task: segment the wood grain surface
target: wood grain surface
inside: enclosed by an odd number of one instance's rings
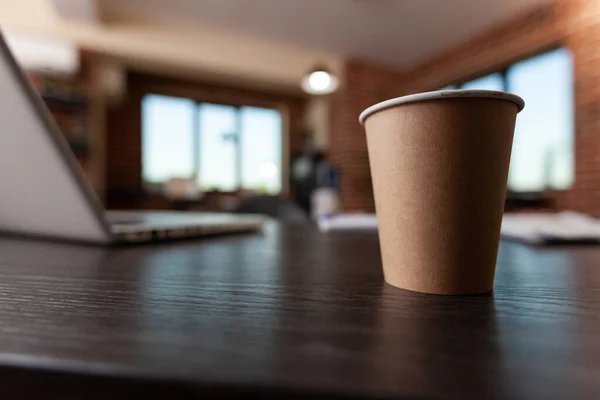
[[[45,398],[130,398],[150,393],[179,398],[277,394],[286,398],[321,396],[360,398],[476,399],[597,399],[600,393],[600,247],[535,248],[515,243],[501,243],[494,293],[480,296],[447,297],[417,294],[383,284],[377,236],[369,233],[319,233],[315,228],[271,223],[261,233],[147,246],[108,249],[13,239],[0,239],[0,395],[6,399],[38,394]]]

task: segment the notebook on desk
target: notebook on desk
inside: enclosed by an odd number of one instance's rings
[[[556,244],[579,243],[600,243],[600,220],[582,214],[571,212],[564,212],[560,213],[526,213],[504,214],[501,231],[501,237],[505,239],[524,242],[531,244]],[[320,230],[324,232],[347,231],[372,231],[377,230],[377,219],[375,214],[340,214],[320,217],[317,222]]]
[[[54,122],[38,93],[32,88],[10,52],[0,32],[0,161],[0,232],[89,242],[103,244],[126,242],[132,243],[225,233],[258,230],[266,219],[261,216],[170,212],[153,213],[149,212],[106,212],[85,180],[82,172],[64,137]]]

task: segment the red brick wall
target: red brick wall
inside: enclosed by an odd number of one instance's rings
[[[366,188],[368,181],[368,171],[360,170],[367,163],[362,161],[366,151],[362,128],[356,121],[358,114],[367,106],[383,99],[416,92],[430,90],[458,81],[462,81],[501,69],[518,60],[560,45],[568,46],[574,56],[575,92],[575,183],[571,189],[556,194],[556,201],[559,208],[576,210],[600,215],[600,0],[557,0],[548,5],[519,16],[476,37],[408,71],[394,72],[360,62],[349,62],[346,67],[346,85],[334,99],[334,120],[331,145],[331,158],[340,168],[342,173],[341,198],[346,209],[363,209],[368,205],[370,190]]]
[[[556,12],[563,23],[561,29],[567,44],[574,56],[575,96],[575,182],[573,188],[559,196],[559,205],[564,208],[579,210],[600,216],[600,2],[596,0],[562,0],[557,5]]]
[[[362,110],[373,104],[393,96],[394,86],[393,82],[399,80],[400,74],[384,68],[356,61],[347,62],[345,70],[345,84],[332,98],[333,120],[329,146],[331,162],[340,169],[340,194],[343,208],[347,210],[373,210],[372,190],[369,169],[365,135],[362,127],[358,122],[358,116]]]

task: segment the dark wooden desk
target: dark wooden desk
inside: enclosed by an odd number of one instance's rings
[[[0,239],[0,397],[20,398],[37,393],[43,398],[138,398],[142,395],[162,394],[171,398],[275,393],[286,399],[318,394],[340,397],[463,399],[583,399],[600,397],[600,248],[587,247],[538,249],[510,243],[502,243],[495,292],[486,296],[440,297],[407,292],[383,285],[377,239],[373,234],[322,234],[309,227],[283,227],[272,223],[263,234],[214,238],[206,240],[109,250],[17,240]]]

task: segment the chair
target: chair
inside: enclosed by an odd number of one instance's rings
[[[301,222],[308,223],[309,221],[308,215],[297,205],[277,196],[270,196],[263,195],[259,196],[254,196],[246,199],[241,202],[234,211],[238,213],[255,214],[263,214],[287,222]]]

